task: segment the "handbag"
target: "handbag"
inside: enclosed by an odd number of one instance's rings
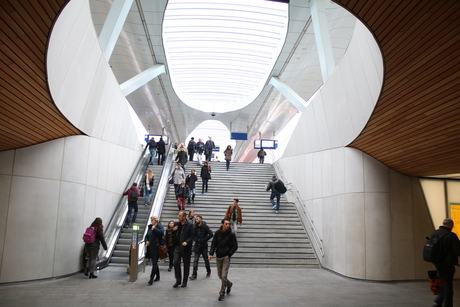
[[[157,244],[158,249],[159,259],[163,259],[167,258],[168,254],[167,253],[166,245],[161,245]]]
[[[430,270],[432,271],[428,271],[429,282],[430,284],[431,294],[436,295],[438,294],[443,284],[443,280],[440,276],[438,271],[436,270]]]
[[[169,184],[174,184],[174,179],[172,176],[169,180]]]

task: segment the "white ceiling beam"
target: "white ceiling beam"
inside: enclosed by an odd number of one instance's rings
[[[270,82],[268,82],[272,85],[287,99],[301,112],[303,112],[308,105],[310,103],[308,103],[303,99],[293,90],[286,84],[283,82],[277,77],[271,77]]]
[[[322,73],[323,83],[329,78],[335,68],[335,64],[333,54],[331,41],[328,24],[325,7],[325,0],[313,0],[311,4],[311,10],[312,22],[316,41],[320,64]]]
[[[99,43],[106,58],[108,62],[110,58],[119,36],[131,7],[134,0],[114,0],[104,24],[101,31],[99,38]]]
[[[162,64],[157,64],[142,72],[121,84],[120,87],[124,96],[126,96],[138,89],[140,87],[162,74],[165,73],[165,66]]]

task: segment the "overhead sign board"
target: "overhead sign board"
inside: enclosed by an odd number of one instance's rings
[[[232,132],[231,135],[230,139],[239,140],[245,140],[249,139],[247,137],[247,133],[238,133]]]
[[[262,148],[267,149],[276,149],[278,146],[278,141],[276,140],[267,140],[262,139],[258,140],[255,140],[254,143],[254,149],[258,149]]]
[[[157,142],[158,142],[162,136],[164,143],[165,141],[165,145],[167,145],[169,144],[169,140],[168,136],[164,135],[145,134],[144,140],[145,140],[147,144],[151,137],[153,137],[156,143]]]

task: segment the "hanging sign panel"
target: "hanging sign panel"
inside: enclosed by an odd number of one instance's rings
[[[276,149],[278,146],[278,141],[276,140],[267,140],[262,139],[258,140],[255,140],[254,143],[254,149],[258,149],[262,148],[267,149]]]

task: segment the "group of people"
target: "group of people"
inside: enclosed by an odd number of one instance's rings
[[[163,165],[165,158],[166,149],[166,145],[162,137],[160,137],[159,141],[157,142],[156,143],[154,137],[151,137],[147,144],[148,148],[150,152],[150,159],[149,164],[153,166],[155,156],[157,155],[158,157],[158,165]]]
[[[171,271],[174,267],[175,281],[173,288],[186,287],[189,280],[196,280],[198,275],[198,263],[200,258],[203,258],[207,272],[206,277],[211,277],[211,270],[210,261],[216,253],[216,264],[218,276],[221,280],[221,288],[219,292],[219,300],[224,300],[226,294],[230,294],[233,284],[228,278],[228,274],[231,258],[238,248],[236,236],[230,226],[230,221],[224,218],[221,222],[220,228],[214,233],[203,219],[201,215],[195,215],[192,209],[188,215],[183,211],[178,212],[178,222],[172,220],[168,222],[168,226],[164,229],[157,217],[153,216],[144,240],[147,247],[147,257],[152,260],[152,269],[148,285],[160,280],[160,274],[158,266],[158,261],[159,255],[157,245],[162,245],[166,244],[169,256],[169,266],[168,271]],[[192,251],[194,253],[193,270],[189,277]],[[208,241],[212,239],[210,251],[208,255]],[[181,263],[183,266],[183,273],[181,269]]]

